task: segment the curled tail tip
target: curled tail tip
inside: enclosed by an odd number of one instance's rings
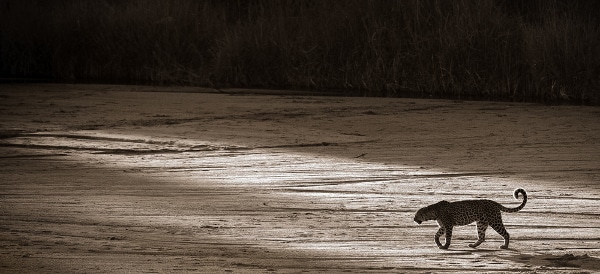
[[[516,188],[513,195],[515,199],[518,199],[519,193],[525,198],[527,197],[527,194],[525,190],[521,188],[517,188],[517,190]]]

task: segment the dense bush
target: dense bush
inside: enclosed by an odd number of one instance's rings
[[[333,90],[351,95],[437,97],[463,99],[479,99],[600,104],[600,23],[595,14],[600,14],[600,2],[556,0],[464,0],[448,1],[432,0],[376,1],[356,0],[334,1],[291,1],[269,0],[263,1],[126,0],[74,1],[4,0],[0,5],[0,74],[6,77],[48,77],[62,81],[169,84],[227,87],[246,87]]]

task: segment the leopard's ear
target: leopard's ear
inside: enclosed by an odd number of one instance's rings
[[[436,211],[445,212],[450,203],[447,201],[443,200],[433,205]]]
[[[444,200],[441,201],[435,204],[437,206],[445,206],[449,204],[449,202]]]

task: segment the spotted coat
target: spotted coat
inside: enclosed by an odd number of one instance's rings
[[[500,248],[504,249],[508,248],[510,237],[504,226],[501,215],[501,211],[508,212],[516,212],[522,209],[525,205],[527,201],[527,193],[522,189],[518,189],[514,191],[514,198],[518,200],[518,195],[522,193],[523,199],[522,204],[514,208],[507,208],[494,201],[488,200],[468,200],[453,202],[442,201],[425,207],[418,210],[413,220],[419,224],[423,221],[432,220],[436,220],[438,224],[439,228],[434,237],[434,241],[440,249],[446,249],[450,246],[453,228],[455,226],[461,226],[476,222],[478,234],[478,241],[468,246],[475,248],[485,241],[485,233],[489,225],[504,238],[504,244]],[[445,245],[441,244],[439,238],[445,234]]]

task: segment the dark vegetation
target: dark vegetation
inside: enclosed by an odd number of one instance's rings
[[[225,0],[200,1],[188,0],[108,0],[90,1],[68,0],[3,0],[0,4],[0,77],[45,77],[60,81],[196,85],[200,86],[304,89],[343,92],[349,95],[376,96],[403,96],[544,102],[600,105],[600,1],[544,0],[437,0],[374,1],[352,0],[337,1]]]

